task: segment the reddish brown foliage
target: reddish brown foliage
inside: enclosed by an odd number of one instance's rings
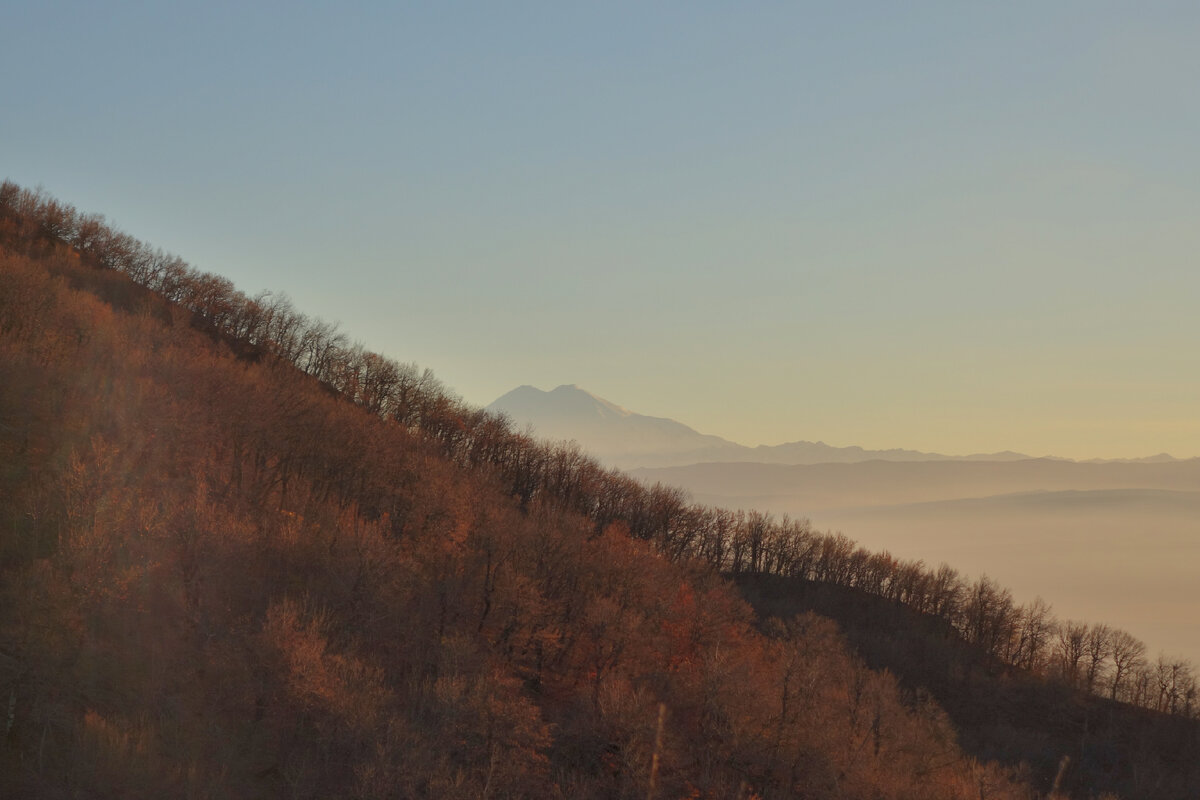
[[[11,708],[0,753],[0,790],[19,795],[73,796],[646,797],[655,752],[660,797],[1025,797],[1028,789],[996,767],[964,758],[936,707],[904,697],[890,676],[863,667],[827,621],[809,617],[774,623],[766,635],[718,569],[788,573],[865,587],[961,620],[964,633],[994,647],[1008,635],[1003,603],[965,601],[963,585],[856,551],[848,540],[818,536],[800,524],[689,506],[677,489],[645,488],[566,447],[538,444],[444,393],[429,373],[380,359],[270,297],[246,298],[224,279],[201,274],[73,210],[5,183],[0,189],[0,460],[0,705]],[[657,749],[659,704],[667,710]]]

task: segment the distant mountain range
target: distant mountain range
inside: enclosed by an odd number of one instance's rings
[[[858,446],[838,447],[821,442],[799,441],[770,446],[749,447],[714,435],[703,434],[675,420],[638,414],[597,396],[575,385],[561,385],[549,392],[524,384],[489,404],[488,410],[505,413],[519,426],[530,425],[538,436],[550,439],[574,440],[586,451],[608,464],[625,469],[679,466],[702,463],[725,462],[795,465],[803,464],[856,463],[877,460],[898,462],[949,461],[971,461],[1010,462],[1031,459],[1029,455],[1010,451],[956,456],[902,449],[870,450]],[[1157,462],[1176,460],[1163,454],[1138,461]]]
[[[928,510],[930,503],[1005,496],[1024,505],[1048,506],[1052,494],[1060,493],[1055,502],[1084,499],[1091,505],[1104,499],[1102,493],[1123,490],[1159,492],[1148,497],[1164,500],[1178,493],[1200,498],[1200,458],[1159,463],[1088,463],[1050,459],[1029,459],[1021,461],[927,462],[889,462],[881,460],[841,464],[791,465],[752,463],[703,463],[677,467],[632,469],[631,474],[649,483],[657,482],[687,488],[697,501],[725,507],[766,510],[824,519],[841,516],[851,510],[866,508],[893,510],[902,505],[919,504]],[[1086,493],[1082,498],[1072,493]]]

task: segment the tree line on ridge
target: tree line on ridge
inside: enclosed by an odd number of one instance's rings
[[[604,468],[573,444],[544,442],[518,431],[507,418],[470,406],[448,392],[430,370],[384,357],[350,341],[337,325],[300,314],[286,297],[265,293],[249,298],[226,278],[192,269],[186,262],[107,226],[101,216],[83,214],[45,195],[5,182],[0,188],[0,207],[35,230],[33,236],[62,243],[198,315],[216,334],[228,339],[243,356],[281,358],[366,411],[433,439],[456,464],[495,470],[524,508],[542,497],[593,520],[598,531],[618,522],[671,559],[700,558],[728,575],[751,573],[791,576],[858,589],[945,620],[967,640],[1000,661],[1116,700],[1167,713],[1195,717],[1200,710],[1197,681],[1190,661],[1163,655],[1150,659],[1142,642],[1129,633],[1104,624],[1057,620],[1043,599],[1017,605],[1010,591],[985,575],[971,581],[946,564],[936,567],[867,551],[842,534],[815,532],[807,521],[691,504],[683,490],[658,484],[648,487],[616,470]],[[287,488],[289,464],[273,464],[265,484]],[[327,475],[329,482],[353,481],[354,475]]]

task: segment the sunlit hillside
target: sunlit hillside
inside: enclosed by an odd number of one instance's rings
[[[693,504],[676,488],[646,485],[567,446],[533,440],[504,418],[463,404],[426,370],[385,359],[276,296],[253,296],[46,196],[5,182],[0,194],[0,797],[839,798],[1185,798],[1200,794],[1200,728],[1191,666],[1149,652],[1136,636],[1101,623],[1060,623],[1044,605],[1017,603],[1001,584],[867,550],[796,521]]]

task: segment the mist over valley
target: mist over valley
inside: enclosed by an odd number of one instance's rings
[[[568,384],[547,392],[526,385],[503,396],[488,406],[550,438],[576,441],[588,452],[646,482],[683,487],[697,503],[808,519],[819,530],[841,531],[867,548],[935,565],[944,562],[973,575],[989,574],[1025,601],[1039,596],[1052,603],[1060,617],[1098,620],[1140,631],[1152,644],[1200,663],[1200,627],[1196,627],[1196,569],[1200,562],[1200,458],[1182,460],[1163,454],[1137,459],[1080,462],[1064,458],[1034,458],[1013,452],[956,456],[907,450],[878,450],[803,442],[752,448],[698,432],[674,420],[644,416]]]

